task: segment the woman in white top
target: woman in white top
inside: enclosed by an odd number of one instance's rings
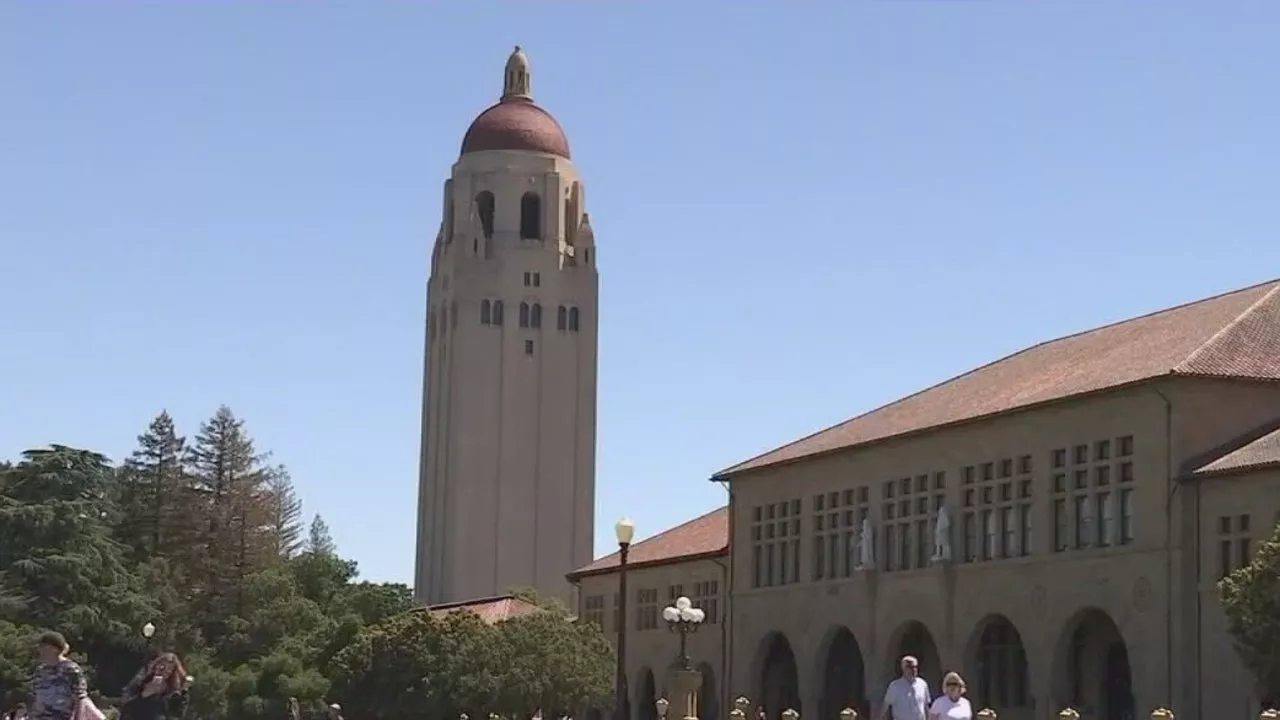
[[[929,710],[929,720],[972,720],[973,714],[970,703],[964,696],[966,688],[964,681],[958,673],[950,672],[944,676],[943,684],[944,694],[934,700]]]

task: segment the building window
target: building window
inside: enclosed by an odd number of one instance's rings
[[[800,568],[801,500],[799,498],[752,507],[751,540],[753,561],[752,587],[767,587],[800,582]]]
[[[1219,550],[1218,573],[1220,577],[1224,577],[1235,570],[1245,566],[1251,561],[1250,515],[1243,514],[1238,516],[1221,516],[1218,520]]]
[[[945,474],[941,472],[923,473],[883,482],[881,486],[881,505],[879,513],[882,521],[880,551],[878,562],[880,569],[888,571],[919,569],[929,567],[933,552],[932,531],[935,526],[937,513],[944,503]],[[860,488],[861,497],[866,498],[870,490]]]
[[[562,305],[557,308],[557,312],[556,329],[562,331],[567,329],[567,308]]]
[[[1088,495],[1083,494],[1074,496],[1075,549],[1084,549],[1090,547],[1093,533],[1093,527],[1092,504]]]
[[[619,632],[622,627],[622,623],[620,603],[620,594],[614,591],[612,605],[612,621],[611,628],[614,633]]]
[[[523,273],[523,283],[525,287],[540,287],[540,272],[531,272],[527,271]]]
[[[695,583],[691,599],[693,606],[702,609],[705,615],[704,622],[711,624],[718,624],[719,616],[718,612],[719,584],[717,580],[709,580]]]
[[[641,588],[636,590],[636,612],[635,627],[637,631],[657,629],[658,625],[658,598],[659,594],[657,588]]]
[[[974,512],[966,512],[963,516],[962,522],[964,535],[963,550],[963,558],[964,562],[975,562],[978,558],[978,540],[976,516]]]
[[[530,326],[533,328],[541,328],[542,324],[542,305],[535,303],[531,306],[530,319]]]
[[[502,299],[493,301],[492,314],[492,324],[495,326],[503,326],[503,315],[504,308]]]
[[[857,543],[860,536],[862,522],[867,519],[869,512],[866,487],[813,495],[811,502],[812,555],[811,564],[811,578],[815,581],[851,576],[858,565],[858,554]]]
[[[1033,480],[1033,463],[1031,455],[1021,455],[961,468],[963,484],[967,485],[962,494],[963,562],[989,561],[1030,555],[1032,534],[1031,515]]]
[[[475,198],[475,204],[477,213],[480,219],[483,233],[486,239],[492,237],[494,229],[495,201],[493,193],[486,191],[481,191]],[[473,248],[478,250],[478,245],[473,241]]]
[[[1070,541],[1070,535],[1069,516],[1066,498],[1058,498],[1053,500],[1054,552],[1063,552],[1069,549]]]
[[[1124,545],[1131,544],[1134,540],[1132,488],[1125,488],[1119,491],[1119,544]]]
[[[542,214],[541,209],[541,202],[539,196],[533,192],[526,192],[521,199],[521,219],[520,226],[522,239],[541,239]]]
[[[480,321],[482,325],[490,325],[492,320],[491,309],[491,301],[487,299],[482,299],[480,306]]]
[[[1100,492],[1095,495],[1095,515],[1098,519],[1097,526],[1097,535],[1096,542],[1099,547],[1110,547],[1113,543],[1114,516],[1113,495],[1108,492]]]
[[[519,306],[519,327],[524,328],[528,328],[530,325],[530,305],[526,302],[521,302]]]
[[[997,550],[997,535],[995,521],[995,517],[992,510],[988,509],[982,511],[983,550],[981,559],[986,560],[994,559],[999,557]]]
[[[532,356],[534,353],[534,340],[525,340],[524,345],[524,350],[526,355]]]
[[[575,332],[579,331],[579,309],[576,307],[570,307],[568,314],[568,327],[569,331]]]
[[[603,629],[604,609],[604,595],[591,595],[584,598],[583,605],[582,620],[587,623],[591,623],[595,624]]]
[[[1132,489],[1124,486],[1134,483],[1135,474],[1132,459],[1134,448],[1133,435],[1074,445],[1069,454],[1065,447],[1052,451],[1051,460],[1055,471],[1052,476],[1055,552],[1064,552],[1070,549],[1099,548],[1130,544],[1134,541]],[[1067,538],[1065,527],[1069,523],[1072,529],[1071,538]],[[1117,482],[1121,487],[1113,491],[1112,484]]]

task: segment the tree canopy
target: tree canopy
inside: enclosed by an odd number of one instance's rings
[[[1258,548],[1251,561],[1220,580],[1217,586],[1226,618],[1229,632],[1233,637],[1237,651],[1247,669],[1255,676],[1263,697],[1275,702],[1280,699],[1280,524],[1273,535]]]
[[[66,634],[98,700],[108,707],[148,655],[161,649],[177,651],[193,679],[190,716],[202,720],[284,718],[290,697],[315,714],[336,699],[352,718],[386,720],[455,717],[459,709],[512,715],[535,708],[575,708],[606,699],[611,690],[611,649],[596,626],[570,622],[564,608],[544,603],[540,612],[490,627],[469,611],[440,616],[412,608],[410,588],[402,584],[360,581],[356,562],[341,557],[324,520],[314,515],[308,527],[288,470],[256,447],[242,420],[223,406],[187,442],[168,413],[161,413],[138,438],[136,450],[118,466],[97,452],[56,444],[24,452],[16,462],[0,462],[0,701],[7,705],[26,699],[36,633],[49,628]],[[150,641],[139,631],[148,621],[158,628]]]

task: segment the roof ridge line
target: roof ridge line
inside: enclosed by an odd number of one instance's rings
[[[779,452],[872,414],[886,409],[1020,355],[1050,344],[1077,337],[1205,303],[1258,288],[1270,284],[1275,284],[1273,291],[1280,287],[1280,277],[1175,305],[1042,341],[1026,347],[943,380],[910,394],[870,409],[855,416],[818,429],[794,441],[759,453],[714,474],[711,479],[716,480],[728,475],[740,472],[739,468]]]
[[[1271,280],[1274,286],[1232,320],[1221,328],[1173,368],[1171,372],[1178,373],[1188,366],[1201,355],[1210,351],[1215,344],[1225,335],[1238,326],[1241,322],[1252,314],[1258,307],[1267,302],[1274,296],[1280,294],[1280,280]],[[1256,288],[1268,283],[1259,283],[1261,284],[1242,289],[1242,291]]]

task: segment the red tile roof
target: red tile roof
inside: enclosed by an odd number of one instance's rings
[[[1193,474],[1197,476],[1231,474],[1274,466],[1280,466],[1280,429],[1277,429],[1195,470]]]
[[[1167,375],[1206,376],[1243,379],[1280,380],[1280,280],[1275,280],[1070,336],[1042,343],[722,471],[715,479],[823,453],[1006,412]]]
[[[476,614],[487,623],[492,624],[531,613],[539,609],[536,605],[513,595],[504,595],[435,605],[426,608],[427,611],[436,616],[462,611],[470,611]]]
[[[651,566],[706,557],[720,556],[728,553],[729,533],[729,514],[726,506],[631,545],[628,558],[628,568]],[[610,573],[619,567],[620,554],[615,552],[569,574],[569,579],[574,580],[584,576]]]

